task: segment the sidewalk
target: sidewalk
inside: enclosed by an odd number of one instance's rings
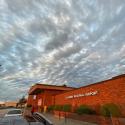
[[[76,120],[71,119],[67,119],[65,124],[65,120],[66,119],[62,118],[59,120],[60,119],[50,114],[42,114],[49,119],[49,120],[53,122],[54,125],[98,125],[96,124],[90,123]]]

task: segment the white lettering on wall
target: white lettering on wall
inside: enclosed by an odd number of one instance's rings
[[[71,95],[71,96],[66,97],[66,99],[79,98],[80,97],[89,96],[93,96],[98,94],[98,91],[93,91],[95,92],[90,92],[82,94]]]

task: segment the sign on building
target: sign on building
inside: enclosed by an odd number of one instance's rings
[[[42,104],[42,99],[39,99],[38,102],[38,106],[41,106]]]
[[[34,95],[33,98],[33,100],[36,100],[36,95]]]
[[[71,95],[67,97],[66,98],[66,99],[70,99],[75,98],[88,96],[93,96],[98,94],[98,91],[92,91],[94,92],[83,93],[72,95]]]

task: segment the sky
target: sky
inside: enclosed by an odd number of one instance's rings
[[[65,84],[69,86],[78,87],[83,86],[112,78],[113,77],[125,73],[125,0],[0,0],[0,66],[0,101],[16,100],[20,98],[27,93],[31,85],[38,83],[57,85],[61,85]]]

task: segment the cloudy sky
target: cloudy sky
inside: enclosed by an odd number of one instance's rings
[[[0,64],[2,65],[0,68],[0,101],[9,100],[14,100],[19,98],[25,95],[31,85],[41,82],[41,83],[61,85],[64,84],[77,87],[86,85],[107,79],[117,75],[125,73],[125,0],[0,0]]]

